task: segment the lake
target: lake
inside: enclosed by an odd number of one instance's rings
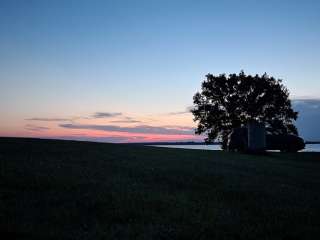
[[[219,145],[208,145],[202,144],[204,145],[153,145],[151,146],[160,147],[175,148],[190,149],[207,150],[221,150],[221,146]],[[320,144],[306,144],[306,148],[303,150],[301,151],[306,152],[320,152]]]

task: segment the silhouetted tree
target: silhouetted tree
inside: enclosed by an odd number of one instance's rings
[[[223,148],[226,148],[228,137],[233,128],[244,126],[248,121],[253,120],[264,122],[266,126],[267,133],[274,134],[298,134],[297,129],[294,124],[299,112],[295,112],[292,108],[288,89],[282,84],[282,80],[269,77],[266,73],[261,76],[257,75],[254,76],[246,75],[242,70],[238,75],[236,74],[214,76],[211,74],[206,75],[206,79],[202,84],[201,92],[197,92],[193,98],[194,106],[191,111],[194,115],[194,119],[198,124],[195,134],[207,134],[206,142],[211,142],[216,139],[223,142]]]

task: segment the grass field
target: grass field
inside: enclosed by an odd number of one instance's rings
[[[273,153],[263,156],[254,156],[214,151],[189,150],[110,144],[65,141],[0,138],[0,223],[1,239],[165,239],[315,239],[320,236],[320,153],[299,153],[293,154]]]

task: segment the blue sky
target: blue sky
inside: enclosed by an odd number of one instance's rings
[[[283,78],[293,98],[320,98],[320,83],[319,79],[320,67],[320,1],[145,1],[2,1],[0,3],[0,110],[4,115],[0,132],[3,136],[14,132],[29,135],[24,131],[29,123],[24,119],[37,118],[68,118],[78,116],[89,116],[96,112],[118,112],[125,113],[126,117],[137,118],[144,124],[163,125],[192,125],[192,116],[185,116],[174,119],[162,117],[166,113],[183,111],[192,104],[193,95],[208,72],[215,74],[238,72],[242,69],[251,74],[266,72],[277,78]],[[51,126],[40,123],[38,127],[58,129],[59,125]],[[146,121],[151,118],[161,119],[156,123]]]

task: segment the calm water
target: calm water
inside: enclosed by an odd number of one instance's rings
[[[221,150],[221,149],[220,145],[154,145],[152,146],[161,147],[174,148],[191,149],[211,150]],[[320,152],[320,144],[307,144],[305,149],[302,151],[307,152]]]

